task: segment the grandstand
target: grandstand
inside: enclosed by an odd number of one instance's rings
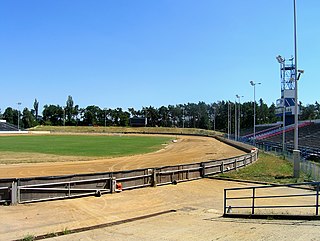
[[[320,148],[320,122],[316,121],[309,121],[305,122],[299,123],[299,146],[315,148]],[[282,143],[282,138],[283,128],[279,128],[266,133],[264,133],[258,137],[257,135],[257,140],[269,141],[271,142],[278,143]],[[285,127],[285,141],[286,145],[290,145],[294,143],[294,125],[290,125]]]
[[[8,123],[4,120],[0,120],[0,133],[3,132],[15,132],[19,131],[18,127],[9,123]]]

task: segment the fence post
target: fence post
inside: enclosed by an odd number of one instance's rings
[[[204,178],[206,174],[205,171],[205,163],[201,162],[200,164],[201,168],[200,171],[201,169],[200,174],[203,179]]]
[[[221,173],[224,173],[224,162],[222,161],[220,168]]]
[[[227,195],[226,197],[227,192],[226,194],[226,189],[224,189],[224,216],[226,213],[226,201]]]
[[[237,169],[237,158],[235,158],[234,165],[236,171]]]
[[[13,181],[12,183],[11,190],[11,203],[12,205],[16,205],[18,202],[18,192],[17,181]]]
[[[156,187],[157,185],[157,174],[156,169],[153,169],[152,172],[152,176],[151,185],[152,187]]]
[[[68,197],[72,196],[71,195],[71,189],[70,191],[71,187],[70,181],[68,184]]]
[[[252,202],[252,216],[254,214],[255,208],[255,189],[257,188],[253,187]]]
[[[318,216],[319,212],[318,214],[319,208],[319,182],[317,183],[316,192],[316,216]]]
[[[116,186],[116,177],[111,177],[110,180],[110,192],[113,193],[115,192]]]

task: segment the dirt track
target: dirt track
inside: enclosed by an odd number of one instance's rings
[[[181,136],[176,143],[171,143],[163,149],[154,153],[145,154],[126,157],[103,159],[84,161],[78,161],[73,157],[64,157],[68,160],[72,160],[73,161],[34,163],[27,163],[0,165],[0,178],[12,178],[25,177],[42,176],[61,175],[82,173],[106,172],[111,171],[128,170],[140,168],[153,167],[157,167],[169,165],[182,164],[211,160],[215,160],[244,154],[244,152],[223,143],[213,138],[189,136]],[[50,156],[50,158],[56,158],[57,160],[61,160],[62,156]],[[36,156],[33,158],[48,158],[48,156]]]
[[[0,240],[11,240],[26,237],[26,235],[40,235],[51,234],[61,231],[101,224],[105,224],[156,213],[173,209],[177,211],[153,217],[127,223],[119,223],[112,226],[74,234],[51,238],[45,240],[77,241],[114,240],[193,240],[277,240],[320,240],[319,231],[320,221],[314,221],[256,220],[230,219],[221,217],[223,210],[223,188],[252,186],[252,184],[239,183],[208,179],[200,180],[152,188],[137,189],[120,193],[104,195],[100,197],[91,197],[14,206],[0,206],[0,217],[6,217],[0,219]]]
[[[153,188],[146,188],[122,192],[118,194],[104,195],[99,198],[93,197],[11,206],[0,206],[0,240],[11,240],[25,237],[29,235],[42,235],[100,224],[110,223],[164,211],[175,209],[175,212],[136,221],[69,235],[51,238],[46,240],[65,240],[72,241],[85,240],[89,241],[98,240],[252,240],[319,240],[319,231],[320,221],[287,221],[226,219],[221,217],[223,210],[223,188],[252,185],[248,184],[207,179]],[[177,143],[172,143],[164,149],[154,153],[129,157],[77,162],[71,161],[54,163],[2,165],[0,175],[4,177],[34,176],[117,170],[188,163],[212,159],[218,159],[243,154],[243,152],[210,138],[196,137],[181,137]]]

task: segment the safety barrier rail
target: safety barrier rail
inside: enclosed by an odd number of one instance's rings
[[[301,183],[278,185],[270,185],[246,187],[232,188],[224,189],[224,216],[249,215],[247,216],[260,215],[311,215],[319,216],[319,198],[320,182],[308,182],[306,183]],[[280,212],[275,211],[277,208]],[[271,213],[270,210],[274,210]]]
[[[247,151],[247,154],[222,160],[210,160],[206,162],[195,163],[161,167],[114,172],[69,175],[61,176],[38,177],[28,178],[6,179],[0,179],[0,203],[9,203],[14,204],[53,200],[86,196],[91,195],[99,196],[105,193],[113,193],[119,191],[154,186],[158,186],[194,180],[215,174],[230,171],[247,165],[257,160],[258,156],[258,149],[251,150],[251,146],[240,144],[242,149]],[[237,143],[227,143],[235,145]]]

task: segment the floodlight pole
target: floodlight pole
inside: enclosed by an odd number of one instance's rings
[[[295,85],[295,104],[294,111],[295,109],[294,122],[294,148],[293,152],[294,168],[294,172],[293,174],[296,179],[300,176],[300,153],[298,145],[298,91],[297,74],[298,66],[297,45],[297,27],[296,0],[293,0],[294,10],[294,52],[295,58],[294,56],[295,63],[295,67],[294,71],[295,71],[294,77]]]
[[[241,112],[241,99],[240,98],[245,96],[241,96],[237,95],[235,96],[237,97],[239,102],[238,113],[239,113],[238,116],[238,140],[241,135],[240,134],[240,126]]]
[[[216,107],[213,107],[214,113],[214,120],[213,118],[214,123],[213,121],[214,127],[214,132],[216,128],[215,122],[216,114]]]
[[[237,103],[235,99],[235,123],[234,127],[235,135],[235,142],[237,139]]]
[[[260,83],[256,83],[252,81],[250,81],[250,83],[253,87],[254,93],[254,104],[253,102],[254,108],[254,129],[253,127],[254,131],[253,142],[255,146],[256,140],[256,105],[255,92],[255,88],[256,84],[262,84]]]
[[[231,117],[230,114],[231,116],[230,105],[230,101],[228,101],[228,139],[230,139],[230,121]]]

